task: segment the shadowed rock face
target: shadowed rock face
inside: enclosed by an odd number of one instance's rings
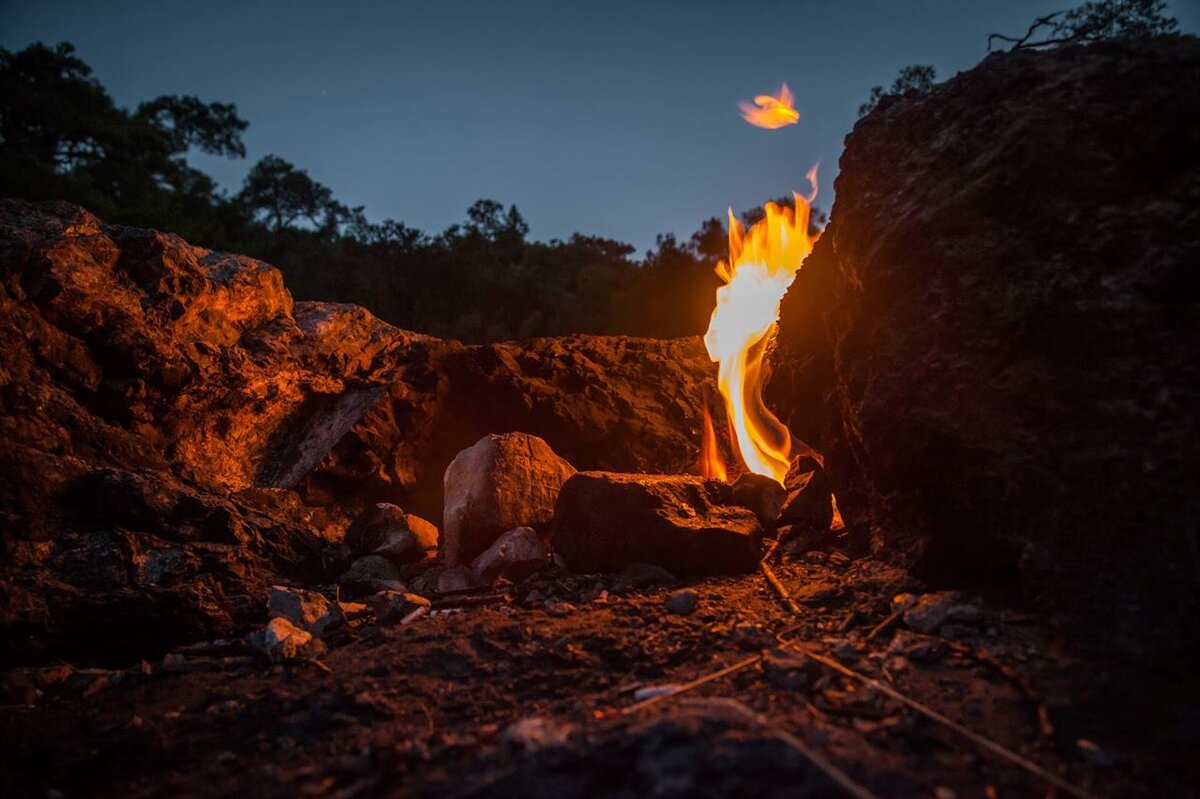
[[[727,484],[688,475],[651,475],[580,472],[568,479],[559,494],[554,513],[554,546],[573,570],[583,572],[617,572],[638,563],[661,567],[674,575],[690,578],[716,574],[733,574],[755,570],[761,554],[762,526],[752,511],[735,504],[732,490]]]
[[[683,470],[697,457],[702,398],[715,373],[698,339],[660,341],[582,336],[470,347],[392,328],[357,306],[293,302],[276,269],[252,258],[207,251],[170,234],[103,224],[78,206],[0,201],[0,634],[15,643],[3,656],[20,661],[63,656],[98,660],[152,658],[180,641],[228,635],[265,620],[266,588],[282,579],[314,584],[337,577],[327,542],[340,540],[350,519],[370,504],[385,501],[439,520],[443,472],[456,454],[487,434],[520,430],[540,436],[565,457],[585,467],[657,471]]]
[[[1165,660],[1197,639],[1193,603],[1200,573],[1196,538],[1200,507],[1194,476],[1200,472],[1200,308],[1195,287],[1200,241],[1200,42],[1170,37],[993,56],[931,92],[884,100],[847,138],[831,223],[783,302],[767,400],[801,438],[826,455],[840,503],[851,520],[874,522],[882,548],[916,554],[929,577],[943,584],[1017,583],[1055,614],[1075,643],[1137,657],[1154,651]]]

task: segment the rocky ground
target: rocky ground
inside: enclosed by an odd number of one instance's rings
[[[162,660],[115,672],[52,666],[28,672],[23,695],[7,697],[2,767],[19,795],[221,796],[238,795],[347,796],[854,796],[827,773],[832,766],[865,796],[1072,796],[948,727],[786,646],[792,641],[902,692],[1077,787],[1080,796],[1186,796],[1187,775],[1159,770],[1159,760],[1125,735],[1070,715],[1069,708],[1051,702],[1052,729],[1040,722],[1038,709],[1077,665],[1046,647],[1030,614],[996,599],[937,594],[891,624],[894,596],[913,585],[903,573],[856,555],[846,541],[823,550],[781,556],[774,569],[800,610],[791,614],[762,576],[713,578],[695,583],[633,586],[621,577],[545,573],[493,591],[437,598],[432,612],[407,623],[363,619],[329,637],[330,650],[322,656],[273,664],[259,653],[185,647]],[[736,670],[689,690],[668,694],[728,667]]]

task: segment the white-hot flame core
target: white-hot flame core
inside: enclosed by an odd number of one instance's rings
[[[704,341],[711,359],[719,364],[718,381],[739,456],[750,471],[772,477],[782,483],[790,465],[791,441],[787,429],[764,405],[761,395],[761,368],[766,345],[775,329],[779,305],[803,261],[811,251],[817,237],[809,233],[810,203],[815,195],[816,167],[808,173],[814,192],[808,199],[795,194],[795,210],[767,203],[765,217],[748,231],[730,214],[730,261],[719,264],[717,272],[727,282],[717,290],[716,303]]]

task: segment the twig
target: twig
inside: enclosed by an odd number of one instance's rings
[[[308,658],[296,658],[295,662],[308,664],[327,674],[332,674],[331,668],[322,662],[312,658]]]
[[[903,605],[892,613],[877,625],[865,636],[864,641],[870,641],[878,635],[888,630],[895,625],[909,608],[909,605]]]
[[[440,610],[454,608],[476,607],[503,603],[508,598],[504,593],[486,596],[461,596],[435,600],[431,604],[430,610]]]
[[[837,661],[812,651],[795,640],[780,640],[781,645],[791,648],[821,664],[877,690],[923,715],[965,737],[973,742],[1044,780],[1055,787],[1080,799],[1093,799],[1092,795],[1024,757],[956,722],[927,706],[906,696],[887,684],[858,672]]]
[[[847,774],[803,741],[788,731],[771,723],[761,714],[755,712],[740,701],[729,698],[714,698],[710,699],[691,700],[697,704],[712,704],[726,707],[762,728],[772,736],[794,749],[821,771],[849,795],[858,799],[878,799],[877,795],[865,787],[856,782]]]
[[[769,583],[783,601],[791,613],[798,616],[802,614],[799,607],[791,597],[790,593],[786,589],[779,580],[773,569],[764,559],[760,561],[760,569]]]
[[[763,655],[755,655],[679,686],[668,692],[654,696],[628,706],[621,711],[624,716],[637,712],[657,703],[689,691],[727,675],[756,664],[763,660]]]

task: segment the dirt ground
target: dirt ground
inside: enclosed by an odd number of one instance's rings
[[[1029,614],[991,599],[972,597],[979,617],[943,624],[935,636],[906,630],[902,619],[876,630],[891,614],[893,595],[915,588],[900,571],[837,551],[780,558],[774,569],[800,612],[789,611],[761,574],[694,582],[699,605],[689,616],[670,612],[665,602],[678,585],[621,591],[611,577],[567,575],[552,570],[491,594],[444,599],[436,607],[463,603],[405,624],[364,621],[337,635],[323,658],[274,664],[249,656],[174,656],[122,672],[55,669],[7,674],[0,766],[10,796],[631,797],[1012,797],[1072,795],[978,742],[788,645],[787,640],[895,689],[1074,786],[1080,796],[1170,796],[1192,791],[1183,774],[1162,772],[1147,747],[1090,738],[1086,718],[1051,731],[1039,722],[1040,685],[1052,685],[1077,666],[1048,650]],[[664,694],[727,667],[737,668],[686,691]]]

